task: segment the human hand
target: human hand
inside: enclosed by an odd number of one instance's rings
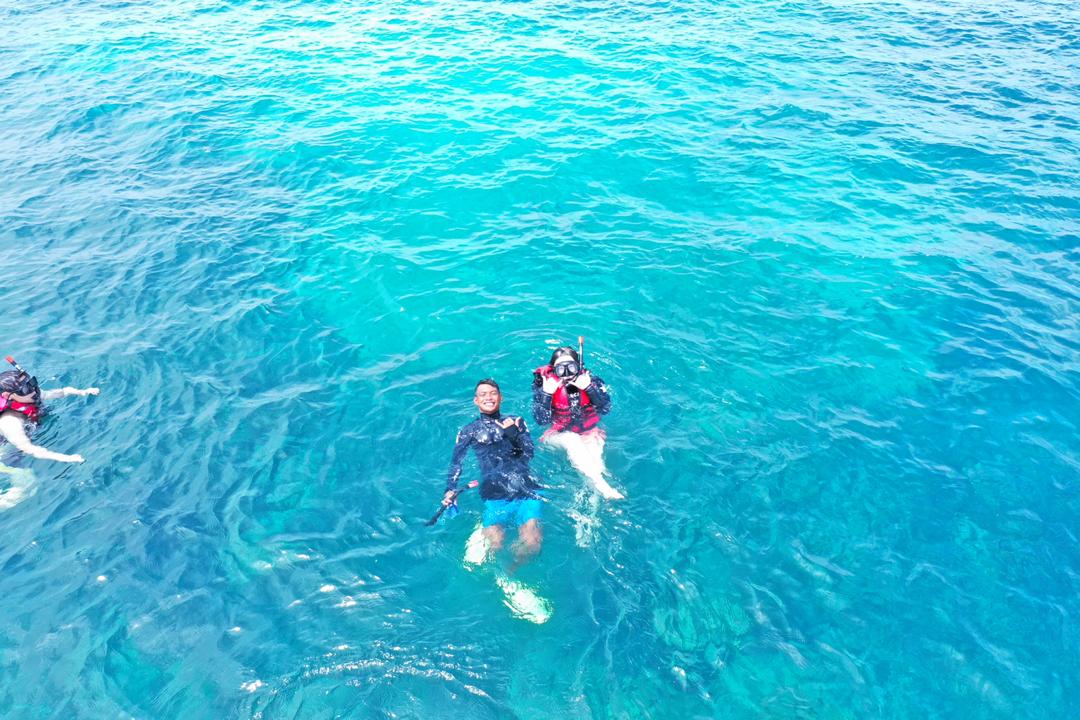
[[[71,455],[59,455],[56,459],[62,462],[77,463],[81,463],[85,462],[85,458],[79,454],[73,454]]]
[[[543,392],[550,395],[555,393],[563,383],[559,378],[549,376],[543,378],[542,389]]]
[[[454,500],[456,493],[454,490],[447,490],[444,494],[441,504],[445,507],[450,505]]]
[[[582,371],[571,383],[571,384],[581,390],[587,389],[592,382],[591,374],[587,371]]]
[[[81,391],[80,394],[84,396],[91,395],[97,396],[100,392],[99,388],[95,387],[91,387]]]
[[[506,429],[513,425],[520,427],[520,423],[521,419],[518,417],[507,417],[502,420],[499,424],[501,428]]]

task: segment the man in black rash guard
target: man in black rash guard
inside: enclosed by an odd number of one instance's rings
[[[544,500],[537,494],[541,487],[530,477],[529,464],[534,452],[532,440],[524,420],[520,417],[502,416],[500,412],[501,394],[495,380],[485,379],[477,383],[473,402],[481,412],[480,417],[466,426],[458,433],[448,473],[443,505],[451,502],[461,474],[463,460],[470,446],[476,453],[482,477],[480,495],[484,502],[483,519],[483,534],[493,554],[504,545],[506,523],[514,523],[518,528],[518,541],[514,547],[516,566],[539,552],[542,540],[540,521]]]

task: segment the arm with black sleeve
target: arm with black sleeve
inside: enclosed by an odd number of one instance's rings
[[[552,394],[548,393],[544,391],[542,378],[537,374],[533,383],[533,394],[532,411],[537,424],[542,426],[550,424],[552,420]]]
[[[607,388],[600,376],[591,375],[591,383],[584,389],[588,394],[591,403],[599,414],[604,414],[608,413],[611,407],[611,399]]]
[[[446,486],[446,492],[450,492],[456,489],[462,470],[463,461],[466,454],[474,439],[471,426],[467,426],[458,433],[452,455],[450,466],[448,470]]]
[[[534,445],[529,431],[523,418],[515,418],[514,423],[504,428],[504,435],[511,444],[513,451],[515,457],[523,459],[527,462],[531,460],[534,454]]]

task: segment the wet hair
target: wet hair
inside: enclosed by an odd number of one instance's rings
[[[15,370],[0,372],[0,392],[12,392],[17,394],[21,394],[20,390],[24,388],[23,374]]]
[[[498,385],[493,379],[489,378],[485,378],[478,381],[475,386],[474,391],[482,385],[488,385],[493,386],[496,390],[501,396],[501,390]]]
[[[563,346],[555,349],[550,359],[549,365],[554,366],[558,358],[566,356],[571,356],[575,362],[580,363],[580,359],[577,351],[573,348],[569,346]]]
[[[35,404],[40,400],[40,395],[36,379],[16,370],[0,371],[0,392],[8,392],[20,395],[33,395]]]

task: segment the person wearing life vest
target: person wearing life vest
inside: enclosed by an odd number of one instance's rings
[[[603,452],[606,436],[599,424],[601,417],[610,410],[611,400],[603,380],[583,367],[578,352],[571,347],[559,347],[554,351],[548,364],[534,370],[533,393],[533,414],[538,424],[551,426],[540,438],[547,446],[564,448],[573,466],[585,476],[595,490],[608,500],[621,499],[625,496],[609,484],[605,477],[607,473],[603,458]]]
[[[8,361],[17,369],[0,372],[0,436],[20,451],[35,458],[76,463],[84,462],[82,455],[57,453],[32,443],[27,433],[27,426],[35,426],[45,413],[43,401],[62,397],[96,395],[100,392],[98,388],[77,389],[70,387],[41,391],[36,377],[30,375],[9,357]]]

